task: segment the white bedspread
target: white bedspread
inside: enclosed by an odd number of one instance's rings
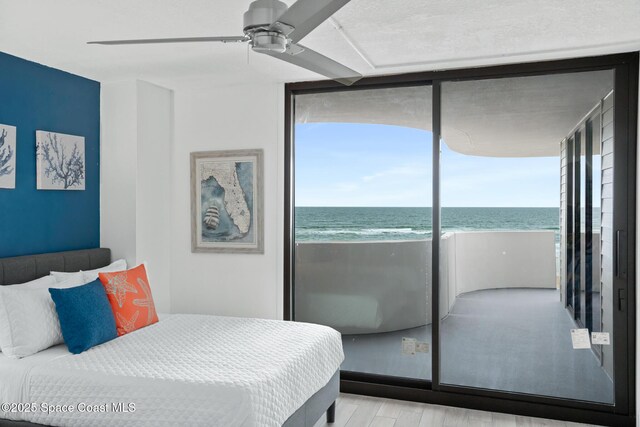
[[[237,426],[279,426],[308,399],[328,382],[344,359],[340,334],[334,330],[323,326],[293,322],[194,315],[173,315],[154,325],[124,336],[76,356],[69,354],[51,359],[29,368],[21,395],[24,402],[45,403],[52,405],[98,405],[97,410],[107,409],[104,413],[82,412],[32,412],[22,414],[22,419],[37,423],[64,426],[101,426],[105,425],[168,426],[182,425]],[[119,403],[128,408],[130,403],[135,404],[135,412],[113,411],[112,403]]]
[[[31,356],[20,359],[9,358],[0,352],[0,403],[13,403],[24,402],[29,398],[25,395],[26,387],[24,387],[32,369],[57,358],[69,355],[69,353],[64,345],[58,345]],[[15,420],[22,420],[20,413],[5,412],[0,407],[0,418]]]

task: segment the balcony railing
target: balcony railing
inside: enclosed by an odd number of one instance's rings
[[[405,329],[426,325],[432,323],[431,302],[432,288],[431,277],[432,239],[400,241],[308,242],[296,244],[295,289],[295,320],[328,325],[345,334],[379,333]],[[556,288],[556,248],[554,231],[485,231],[481,232],[454,232],[443,235],[441,246],[440,308],[442,317],[446,316],[460,294],[484,289],[507,288]]]

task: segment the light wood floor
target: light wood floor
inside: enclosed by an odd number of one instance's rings
[[[315,427],[331,426],[336,427],[487,427],[491,426],[506,427],[575,427],[588,425],[561,421],[527,417],[426,404],[346,394],[341,394],[336,404],[336,419],[334,424],[326,424],[326,418],[322,417]]]

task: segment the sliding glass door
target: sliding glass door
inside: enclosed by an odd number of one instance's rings
[[[431,155],[431,86],[423,85],[401,88],[323,93],[297,96],[295,102],[295,184],[294,225],[295,320],[330,326],[342,333],[346,359],[342,366],[343,371],[425,380],[431,379],[430,347],[431,343]]]
[[[605,260],[602,277],[605,287],[614,277],[607,261],[612,258],[611,245],[594,244],[600,233],[599,209],[601,202],[600,179],[592,179],[607,171],[593,168],[594,153],[600,154],[600,138],[595,138],[593,117],[599,117],[600,106],[614,88],[612,71],[594,72],[442,83],[441,213],[442,219],[441,253],[448,254],[440,270],[440,291],[447,296],[441,307],[441,383],[481,389],[610,404],[614,401],[613,370],[602,360],[612,358],[611,345],[592,344],[590,332],[604,330],[607,337],[612,334],[611,324],[605,320],[612,316],[610,292],[608,304],[594,304],[594,278],[600,279],[599,258]],[[566,249],[567,258],[561,258],[561,242]],[[563,269],[568,273],[564,280],[560,273]],[[594,316],[599,326],[594,330]],[[579,337],[587,341],[575,343]]]
[[[330,326],[342,334],[345,355],[342,376],[342,391],[447,404],[596,423],[626,425],[633,422],[635,323],[635,218],[637,54],[567,61],[365,79],[349,88],[328,82],[287,84],[285,247],[285,318]]]

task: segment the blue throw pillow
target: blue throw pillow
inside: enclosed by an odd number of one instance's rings
[[[49,291],[56,307],[64,340],[70,352],[74,354],[78,354],[95,346],[113,339],[117,337],[115,319],[103,285],[98,279],[87,284],[73,288],[59,289],[50,288]]]

